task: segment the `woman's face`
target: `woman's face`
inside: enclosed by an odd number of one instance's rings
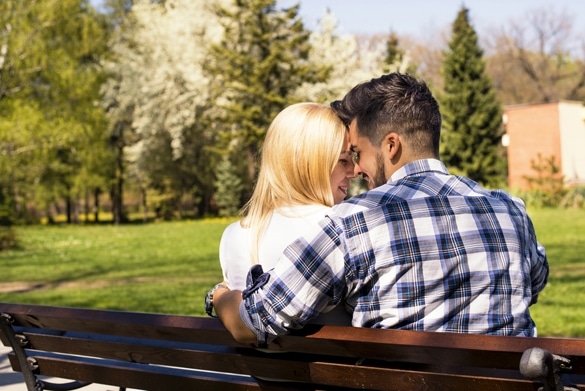
[[[333,170],[330,178],[334,203],[337,204],[343,201],[346,197],[350,182],[350,179],[355,177],[354,170],[354,164],[352,160],[352,155],[349,149],[348,137],[346,136],[343,149],[340,154],[339,159]]]

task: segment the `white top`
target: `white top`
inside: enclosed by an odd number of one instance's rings
[[[265,271],[272,269],[288,245],[301,236],[311,237],[317,233],[320,229],[318,222],[330,211],[330,207],[319,205],[301,205],[283,208],[274,211],[264,234],[261,238],[258,248],[259,256],[259,262]],[[251,235],[250,230],[241,226],[239,220],[229,225],[224,231],[220,242],[219,255],[224,280],[230,289],[241,290],[246,289],[246,278],[249,270],[252,265],[251,252]],[[318,318],[317,323],[339,324],[350,325],[352,320],[341,304],[333,311]]]

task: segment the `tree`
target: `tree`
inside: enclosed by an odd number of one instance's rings
[[[228,217],[237,215],[241,203],[240,196],[243,189],[242,181],[235,171],[233,166],[229,159],[229,155],[224,155],[224,157],[217,167],[216,174],[217,178],[215,184],[217,190],[215,194],[215,200],[219,208],[219,215],[222,216]]]
[[[191,192],[194,198],[203,201],[196,209],[202,213],[208,210],[213,183],[210,173],[214,165],[215,152],[209,147],[215,143],[216,132],[213,125],[208,121],[206,112],[214,107],[209,88],[210,79],[203,71],[203,63],[207,61],[208,45],[218,40],[222,31],[208,1],[170,0],[158,3],[143,0],[136,2],[131,11],[123,20],[111,44],[113,56],[107,67],[111,77],[103,89],[104,98],[103,103],[110,119],[113,144],[118,152],[117,194],[121,193],[123,180],[133,179],[143,195],[150,194],[149,205],[156,200],[165,200],[165,208],[172,208],[176,205],[167,201],[179,199],[185,192]],[[161,180],[161,169],[167,173],[163,186]],[[155,166],[154,161],[165,166]],[[121,203],[121,194],[116,199]]]
[[[555,156],[544,157],[539,152],[535,159],[531,159],[531,167],[535,173],[533,176],[524,176],[530,186],[531,192],[532,204],[536,204],[540,207],[558,207],[561,203],[567,191],[565,184],[565,180],[560,169]]]
[[[384,59],[385,66],[384,73],[388,73],[396,71],[405,72],[405,73],[414,74],[417,68],[412,64],[410,64],[410,58],[407,52],[406,52],[399,46],[400,40],[397,34],[393,31],[386,37],[385,54],[385,61]]]
[[[233,156],[240,157],[240,164],[245,166],[247,182],[244,184],[249,190],[256,174],[256,158],[269,124],[279,111],[295,101],[294,92],[304,82],[314,82],[325,79],[327,70],[310,66],[307,60],[310,48],[309,35],[298,15],[298,5],[286,9],[278,10],[274,0],[235,0],[233,4],[215,8],[225,32],[224,37],[221,42],[212,46],[207,70],[210,76],[215,78],[215,89],[221,111],[216,122],[225,124],[220,134],[221,149]]]
[[[503,129],[502,122],[502,108],[497,100],[491,81],[485,72],[485,64],[482,51],[478,44],[477,35],[469,21],[467,8],[462,7],[452,27],[452,35],[449,45],[449,50],[444,55],[443,65],[444,93],[440,96],[443,118],[443,125],[440,154],[443,161],[453,173],[467,176],[485,185],[492,186],[501,186],[505,178],[505,162],[501,138]]]
[[[564,12],[557,12],[549,7],[540,7],[529,12],[520,19],[507,22],[501,28],[490,35],[489,47],[491,47],[491,55],[488,62],[488,69],[499,92],[500,99],[506,104],[539,103],[553,102],[564,99],[585,101],[585,38],[574,32],[573,25],[574,17]]]
[[[315,69],[327,69],[326,77],[319,81],[306,81],[296,89],[294,95],[301,101],[307,101],[328,102],[342,98],[345,93],[358,83],[362,82],[382,73],[398,70],[404,71],[408,63],[408,56],[404,55],[399,58],[393,58],[390,62],[387,58],[384,44],[376,37],[359,42],[355,35],[339,35],[337,31],[338,23],[334,15],[327,11],[321,19],[319,25],[310,33],[310,48],[307,60],[311,67]]]
[[[0,3],[1,23],[4,29],[0,36],[1,57],[0,80],[0,141],[4,157],[2,179],[8,181],[0,186],[10,194],[16,208],[23,214],[30,201],[44,202],[46,208],[51,202],[65,200],[68,221],[72,221],[76,199],[90,185],[90,162],[95,155],[102,152],[106,145],[98,145],[104,130],[103,112],[95,103],[99,100],[99,86],[104,78],[99,62],[106,48],[107,30],[104,16],[98,13],[84,0],[65,0],[61,2],[9,1]]]

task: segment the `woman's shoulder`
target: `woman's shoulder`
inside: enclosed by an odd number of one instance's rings
[[[302,221],[309,221],[313,223],[318,221],[324,217],[331,209],[331,207],[323,205],[293,205],[295,206],[282,207],[274,211],[274,216],[281,216],[287,219],[298,219]]]
[[[219,248],[220,254],[220,258],[222,258],[222,254],[229,251],[233,247],[246,242],[249,230],[241,226],[241,219],[228,225],[224,230],[221,237],[220,242]]]
[[[222,237],[227,236],[235,235],[239,235],[247,231],[247,228],[242,227],[242,220],[237,220],[226,227],[223,232]]]

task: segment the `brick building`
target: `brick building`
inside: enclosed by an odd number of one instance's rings
[[[538,174],[532,167],[532,161],[538,161],[538,153],[544,160],[554,157],[554,161],[568,185],[575,184],[585,184],[585,107],[582,102],[570,101],[562,101],[554,103],[517,105],[504,107],[504,121],[506,133],[502,140],[503,144],[507,146],[508,164],[508,186],[513,189],[528,189],[529,185],[525,177],[534,177]]]

